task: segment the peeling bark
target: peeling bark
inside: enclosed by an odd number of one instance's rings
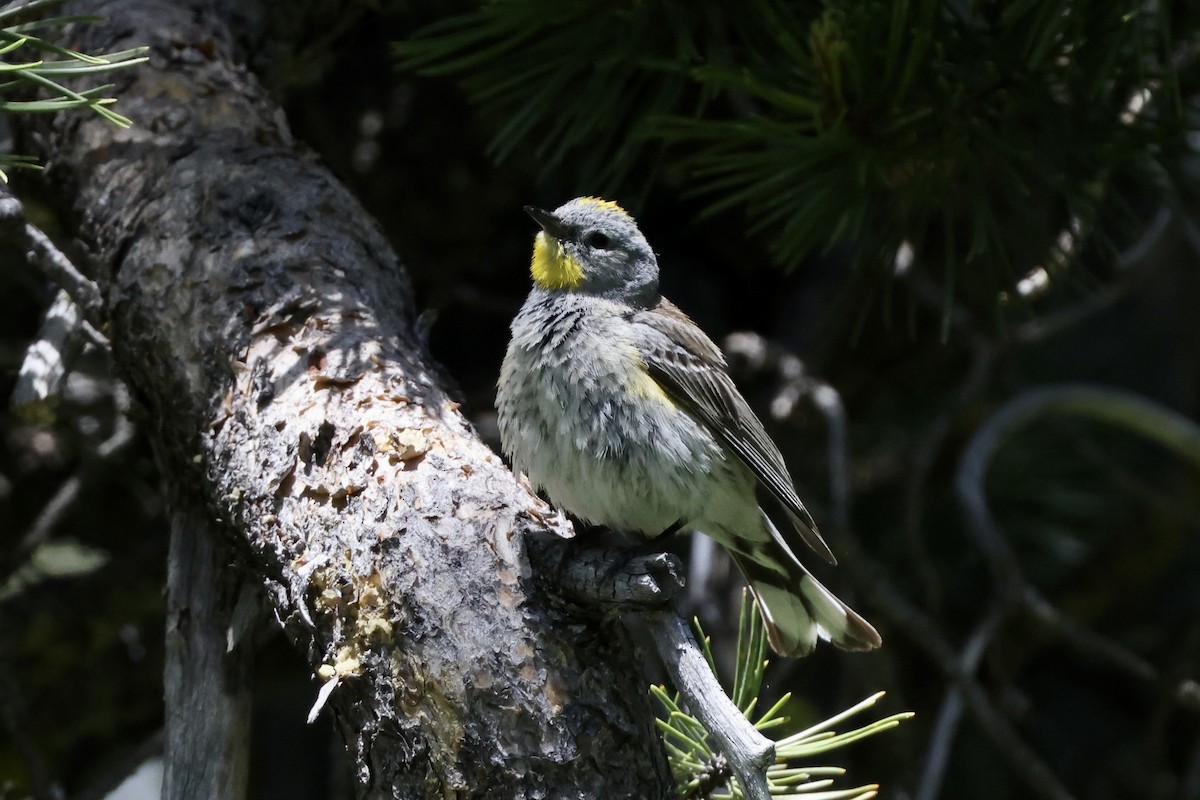
[[[128,132],[82,114],[58,115],[42,133],[56,203],[97,258],[116,362],[146,408],[144,420],[172,489],[211,509],[243,551],[250,571],[261,578],[276,614],[320,675],[337,682],[327,703],[355,761],[362,797],[663,797],[670,782],[637,661],[625,636],[570,617],[541,592],[528,565],[526,544],[535,533],[567,534],[569,525],[529,492],[477,438],[451,399],[415,328],[410,286],[394,251],[354,199],[290,135],[280,113],[246,69],[233,61],[230,33],[216,13],[149,0],[72,5],[70,13],[101,13],[107,24],[72,28],[70,45],[89,51],[151,44],[153,60],[118,87],[122,111],[137,122]]]

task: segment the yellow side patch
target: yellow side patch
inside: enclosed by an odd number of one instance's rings
[[[620,205],[613,201],[607,200],[601,198],[588,196],[579,198],[579,202],[599,208],[613,212],[627,218],[631,218],[628,212],[623,209]]]
[[[536,234],[531,266],[531,276],[538,287],[548,291],[579,288],[583,280],[583,271],[579,262],[568,254],[559,242],[543,232]]]
[[[674,408],[676,404],[649,372],[646,362],[640,353],[631,348],[631,352],[634,362],[633,374],[629,384],[629,392],[637,397],[653,400]]]

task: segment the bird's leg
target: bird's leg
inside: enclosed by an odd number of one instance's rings
[[[623,560],[613,565],[610,572],[610,577],[620,571],[627,569],[632,562],[663,554],[663,544],[682,529],[685,522],[682,518],[677,520],[665,529],[651,537],[625,550]]]
[[[680,518],[665,529],[648,540],[647,544],[652,544],[672,537],[682,529],[685,523],[684,519]]]

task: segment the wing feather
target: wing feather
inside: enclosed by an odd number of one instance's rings
[[[668,394],[703,422],[733,452],[738,456],[782,506],[805,543],[830,563],[836,563],[834,556],[820,535],[811,516],[797,495],[781,454],[748,404],[737,389],[727,371],[727,364],[719,348],[681,311],[663,297],[655,307],[634,312],[631,322],[643,324],[661,335],[647,337],[642,353],[652,376]]]

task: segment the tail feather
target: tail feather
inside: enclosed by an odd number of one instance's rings
[[[827,640],[839,648],[850,650],[869,650],[880,646],[883,641],[874,627],[816,580],[774,536],[770,542],[759,542],[747,552],[730,551],[758,602],[772,650],[782,655],[797,657],[810,653],[818,638]],[[767,525],[772,525],[763,515]]]

